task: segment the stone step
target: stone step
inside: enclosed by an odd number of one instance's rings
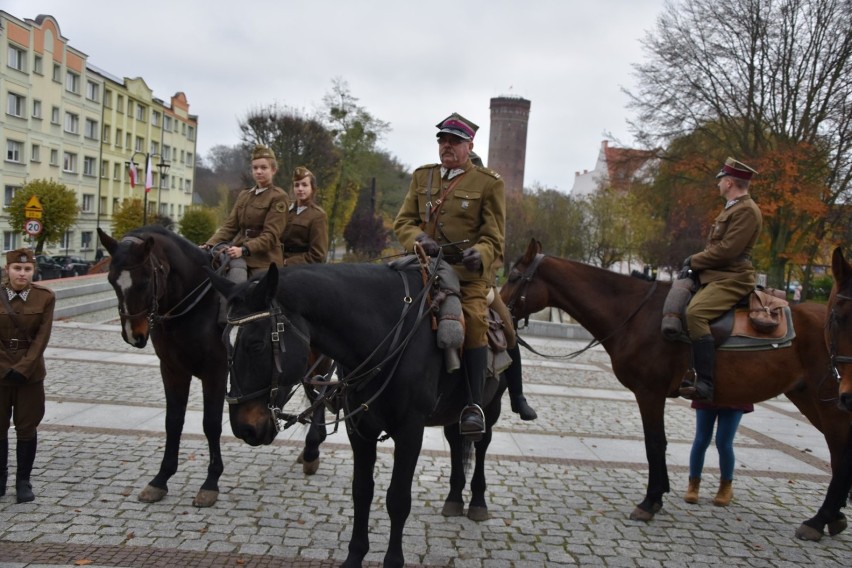
[[[77,318],[83,315],[103,312],[102,318],[108,320],[117,319],[117,298],[108,281],[106,273],[76,277],[41,281],[40,284],[52,289],[56,295],[57,302],[54,314],[54,320]]]

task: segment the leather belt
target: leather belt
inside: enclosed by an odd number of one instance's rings
[[[260,229],[245,229],[245,231],[244,232],[247,238],[257,238],[262,232],[262,228]]]
[[[309,252],[310,248],[307,246],[292,246],[284,245],[285,253],[304,253]]]
[[[19,349],[24,349],[29,347],[31,341],[27,340],[13,338],[9,340],[0,340],[7,347],[12,351],[16,351]]]

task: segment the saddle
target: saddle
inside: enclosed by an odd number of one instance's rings
[[[717,348],[721,350],[756,350],[773,349],[790,346],[795,335],[790,308],[783,291],[757,287],[743,298],[722,316],[710,322],[711,331]],[[689,342],[690,340],[686,331],[685,310],[694,292],[694,283],[690,277],[675,281],[666,299],[663,310],[662,333],[667,340]]]

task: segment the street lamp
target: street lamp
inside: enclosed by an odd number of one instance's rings
[[[125,162],[129,171],[131,164],[138,173],[135,160],[137,155],[141,155],[145,157],[144,163],[145,167],[145,174],[147,179],[147,170],[149,161],[155,158],[159,158],[159,163],[155,164],[158,169],[159,175],[158,185],[162,188],[163,179],[170,167],[170,163],[166,162],[162,155],[158,153],[146,153],[139,151],[132,153],[130,161]],[[147,199],[148,189],[146,186],[143,196],[143,226],[147,224]],[[148,183],[146,178],[145,184]],[[159,192],[158,197],[159,200]]]

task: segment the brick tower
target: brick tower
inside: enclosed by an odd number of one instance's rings
[[[527,132],[531,101],[518,97],[497,97],[490,100],[491,117],[489,145],[487,167],[500,173],[504,180],[507,195],[514,194],[518,195],[522,193],[523,189]]]

